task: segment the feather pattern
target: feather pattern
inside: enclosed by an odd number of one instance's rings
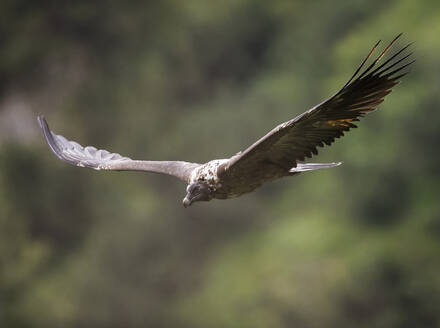
[[[277,126],[267,134],[245,150],[230,159],[223,169],[225,176],[235,177],[246,175],[251,171],[268,169],[285,171],[297,166],[298,162],[317,154],[319,147],[332,144],[336,139],[341,137],[349,130],[357,127],[355,123],[362,117],[376,109],[378,105],[384,101],[384,97],[390,93],[392,89],[407,72],[403,70],[415,61],[406,62],[412,54],[404,54],[410,45],[403,47],[381,65],[376,66],[401,35],[400,33],[373,61],[368,67],[364,68],[380,42],[374,46],[348,81],[338,92],[328,99],[300,115]]]
[[[92,146],[84,147],[74,141],[70,141],[61,135],[57,135],[51,131],[44,117],[39,116],[38,121],[48,144],[53,153],[60,159],[73,165],[101,170],[132,171],[143,171],[166,174],[174,176],[184,181],[189,182],[191,172],[196,168],[201,164],[179,161],[151,161],[133,160],[116,153],[112,153],[106,150],[98,149]]]

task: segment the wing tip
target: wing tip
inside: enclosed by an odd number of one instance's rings
[[[51,139],[53,139],[49,126],[43,115],[38,115],[37,118],[38,123],[40,127],[42,130],[47,142],[50,144]]]
[[[43,115],[38,115],[37,118],[38,123],[41,128],[44,129],[45,126],[47,126],[47,123]]]
[[[48,124],[43,115],[38,115],[37,118],[39,124],[43,132],[43,134],[48,145],[51,151],[61,160],[69,162],[68,159],[63,156],[62,150],[59,145],[54,134],[53,133],[50,129]]]

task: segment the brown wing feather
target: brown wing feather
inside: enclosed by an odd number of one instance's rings
[[[302,161],[318,153],[317,146],[321,147],[332,144],[336,138],[343,136],[345,132],[357,126],[353,124],[366,114],[376,109],[379,104],[383,101],[385,96],[391,92],[392,87],[398,83],[400,78],[407,73],[402,70],[414,62],[401,63],[412,54],[404,55],[408,45],[400,50],[381,65],[377,67],[379,61],[391,47],[400,36],[400,33],[371,64],[361,72],[366,63],[376,48],[378,43],[373,48],[346,84],[335,94],[327,100],[289,121],[282,123],[241,153],[232,157],[222,171],[237,175],[249,174],[251,170],[264,171],[266,167],[271,170],[277,167],[281,170],[287,170],[296,166],[297,161]]]
[[[133,171],[144,171],[156,173],[160,173],[174,176],[189,183],[191,171],[201,164],[191,163],[180,161],[149,161],[133,160],[116,153],[111,153],[105,150],[99,150],[91,146],[84,147],[74,141],[70,141],[60,135],[57,135],[51,131],[44,117],[38,115],[38,121],[43,131],[46,140],[53,153],[60,159],[73,165],[91,168],[98,170]]]

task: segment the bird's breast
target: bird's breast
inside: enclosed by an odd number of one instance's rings
[[[222,175],[219,176],[218,171],[219,167],[228,162],[228,159],[217,159],[206,163],[195,169],[191,174],[190,183],[201,181],[208,183],[214,194],[214,198],[221,199],[233,198],[252,191],[261,186],[265,179],[247,179],[243,177],[235,177],[227,175],[226,176]]]

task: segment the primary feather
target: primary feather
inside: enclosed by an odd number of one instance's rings
[[[366,114],[376,109],[379,104],[383,102],[384,98],[406,73],[402,71],[414,61],[403,63],[411,54],[406,55],[405,51],[409,45],[405,46],[381,65],[377,66],[379,62],[401,35],[400,33],[372,63],[362,71],[368,60],[372,55],[379,43],[375,45],[352,76],[343,87],[330,98],[291,120],[281,124],[238,155],[232,158],[225,169],[232,174],[241,174],[253,167],[260,167],[266,165],[275,165],[288,169],[296,166],[299,161],[303,161],[319,153],[317,148],[332,144],[336,138],[343,136],[345,132],[357,127],[354,123]]]

